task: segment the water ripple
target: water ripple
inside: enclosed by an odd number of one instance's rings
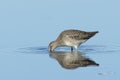
[[[23,53],[27,53],[38,54],[48,54],[49,52],[48,53],[48,48],[46,47],[28,47],[24,48],[20,48],[19,51],[19,52]]]
[[[85,53],[111,53],[120,51],[120,47],[116,46],[112,46],[98,45],[84,45],[80,46],[78,50]],[[20,48],[19,51],[23,53],[28,53],[41,54],[49,54],[48,47],[28,47],[24,48]],[[60,47],[55,49],[57,51],[70,51],[71,50],[70,47]]]

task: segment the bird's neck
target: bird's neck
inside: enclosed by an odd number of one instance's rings
[[[58,40],[54,42],[58,45],[56,46],[63,46],[65,44],[60,40]]]

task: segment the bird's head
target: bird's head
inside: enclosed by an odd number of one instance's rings
[[[51,52],[55,51],[54,50],[57,46],[57,41],[52,41],[51,43],[50,41],[49,47],[49,51]]]

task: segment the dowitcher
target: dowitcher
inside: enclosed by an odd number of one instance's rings
[[[79,30],[66,30],[62,32],[61,32],[57,39],[56,40],[51,42],[49,45],[49,51],[52,52],[53,52],[55,48],[62,46],[67,46],[71,47],[71,50],[72,52],[74,47],[77,51],[78,49],[78,48],[82,43],[86,42],[89,38],[93,37],[97,32],[98,34],[98,31],[90,32],[83,31]]]

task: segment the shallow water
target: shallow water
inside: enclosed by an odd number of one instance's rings
[[[81,80],[79,79],[86,80],[120,80],[119,74],[120,72],[119,67],[120,69],[120,62],[119,64],[120,59],[119,56],[120,56],[119,52],[120,48],[119,46],[114,46],[96,45],[84,45],[79,47],[79,51],[77,53],[73,52],[74,53],[69,52],[70,48],[58,48],[55,53],[49,53],[47,47],[31,47],[13,48],[8,48],[0,49],[0,80]],[[82,64],[86,63],[86,58],[89,62],[90,61],[100,65],[94,66],[93,64],[85,65],[87,66],[81,65],[77,65],[77,67],[74,65],[83,63]],[[61,63],[63,63],[63,65],[67,65],[67,67],[62,65]],[[83,60],[83,62],[80,61]]]

